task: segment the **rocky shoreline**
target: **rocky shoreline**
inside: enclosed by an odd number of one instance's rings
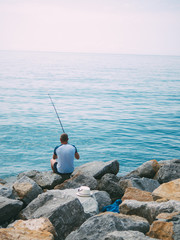
[[[119,164],[117,160],[106,162],[96,162],[88,163],[76,168],[70,179],[63,181],[62,177],[49,171],[47,172],[32,171],[20,173],[13,183],[7,183],[0,178],[0,240],[41,240],[130,240],[134,239],[139,240],[157,239],[168,240],[180,240],[180,160],[176,159],[164,161],[150,160],[125,176],[121,177],[116,174],[119,172]],[[88,186],[91,190],[91,196],[87,197],[81,197],[77,195],[78,188],[82,186]],[[109,206],[120,199],[123,201],[118,208],[119,212],[107,211],[103,212],[104,207]]]

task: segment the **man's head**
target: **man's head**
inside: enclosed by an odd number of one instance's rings
[[[62,143],[67,143],[68,141],[68,135],[65,133],[63,133],[60,137],[61,144]]]

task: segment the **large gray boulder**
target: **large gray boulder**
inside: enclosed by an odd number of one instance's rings
[[[78,188],[74,189],[70,189],[58,190],[56,191],[60,191],[63,193],[71,196],[78,199],[81,203],[84,209],[84,211],[86,214],[86,218],[88,218],[94,215],[99,213],[103,207],[108,205],[111,204],[111,200],[109,195],[107,192],[95,190],[91,191],[91,195],[88,197],[83,197],[78,195]]]
[[[87,186],[91,189],[94,190],[92,189],[97,189],[97,185],[98,185],[97,181],[94,177],[90,176],[84,174],[79,172],[69,179],[60,184],[54,187],[56,188],[53,189],[67,189],[78,188],[82,186]]]
[[[118,200],[116,199],[121,199],[124,193],[124,192],[118,183],[119,179],[118,177],[113,174],[106,174],[99,180],[98,187],[99,190],[108,192],[108,193],[113,201]]]
[[[58,240],[64,240],[67,235],[72,231],[78,228],[86,219],[86,215],[85,213],[82,205],[78,199],[66,194],[63,192],[59,190],[50,190],[45,193],[40,194],[37,198],[32,201],[26,208],[22,210],[20,217],[23,219],[32,219],[42,217],[47,217],[51,222],[55,228],[58,235]]]
[[[171,161],[167,161],[161,162],[161,166],[155,177],[155,179],[159,181],[161,184],[164,183],[180,178],[180,159],[178,159]]]
[[[72,189],[58,190],[56,191],[60,191],[64,194],[66,194],[78,199],[81,203],[84,209],[84,211],[86,214],[86,218],[88,218],[94,215],[99,213],[98,202],[96,201],[96,197],[95,199],[92,193],[91,196],[87,197],[82,197],[77,195],[78,191],[78,187],[77,189]]]
[[[5,197],[0,196],[0,224],[4,224],[4,223],[8,222],[16,217],[22,208],[23,204],[21,201],[7,198]]]
[[[34,181],[28,177],[26,176],[24,176],[19,179],[13,184],[13,188],[16,193],[17,194],[19,199],[21,200],[27,205],[40,194],[43,192],[40,186]]]
[[[93,240],[91,239],[101,240],[109,233],[116,231],[125,231],[129,230],[138,231],[145,233],[149,230],[149,225],[146,219],[140,218],[136,216],[130,216],[114,213],[107,212],[109,213],[105,213],[93,216],[83,223],[78,230],[74,231],[70,234],[67,236],[66,240]]]
[[[152,192],[161,185],[160,184],[157,180],[155,180],[143,177],[141,178],[137,178],[131,177],[129,178],[121,178],[119,182],[120,187],[124,190],[125,192],[126,188],[133,187],[137,188],[141,190],[149,192]]]
[[[148,161],[144,163],[136,169],[131,172],[125,176],[129,177],[132,176],[132,177],[135,176],[150,178],[154,178],[155,175],[158,171],[160,167],[159,163],[155,160],[152,160]]]
[[[61,176],[57,174],[52,172],[53,171],[40,172],[35,170],[31,170],[33,171],[23,172],[18,175],[18,179],[19,179],[24,176],[26,176],[30,178],[36,182],[42,189],[53,189],[56,185],[60,184],[64,181],[62,177]]]
[[[116,175],[119,171],[119,163],[117,160],[113,160],[108,162],[96,161],[88,163],[85,164],[75,168],[73,175],[77,174],[79,172],[83,173],[83,174],[91,176],[97,179],[99,179],[104,175],[107,173],[111,173]]]
[[[146,236],[142,233],[141,232],[129,230],[130,231],[115,231],[110,233],[105,236],[102,240],[158,240],[155,238],[151,238],[147,236]]]
[[[167,202],[160,202],[162,203],[156,202],[142,202],[134,200],[125,200],[120,206],[120,212],[124,214],[141,216],[142,217],[147,219],[150,224],[154,221],[157,215],[161,213],[169,213],[173,212],[180,211],[180,201],[177,201],[171,200]]]

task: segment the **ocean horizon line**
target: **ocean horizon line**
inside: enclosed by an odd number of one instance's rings
[[[179,55],[167,54],[161,54],[141,53],[124,53],[116,52],[118,53],[110,52],[94,52],[83,51],[85,52],[77,51],[64,51],[46,50],[29,50],[7,49],[0,49],[0,52],[23,52],[40,53],[49,53],[66,54],[86,54],[84,55],[88,54],[91,55],[89,54],[96,55],[94,54],[105,55],[116,55],[139,56],[151,56],[168,57],[180,57],[180,53]]]

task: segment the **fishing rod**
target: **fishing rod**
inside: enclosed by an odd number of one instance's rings
[[[48,95],[49,97],[53,106],[58,119],[62,129],[63,133],[65,133],[62,123],[58,114],[56,108],[50,95],[49,93]]]

